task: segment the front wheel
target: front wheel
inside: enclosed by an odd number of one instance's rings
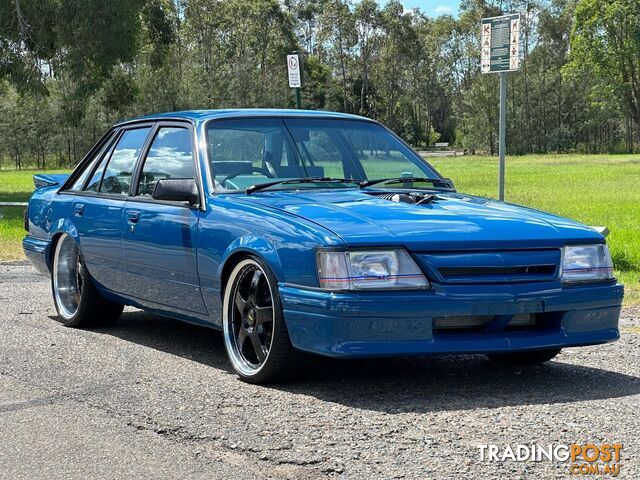
[[[97,290],[85,265],[78,247],[74,239],[67,234],[63,234],[56,243],[53,260],[52,277],[52,290],[56,309],[63,324],[72,327],[86,327],[105,326],[115,323],[119,318],[123,309],[123,305],[104,299]]]
[[[531,365],[542,363],[552,360],[555,357],[560,353],[561,349],[551,349],[547,350],[538,350],[526,352],[488,354],[487,356],[491,361],[504,364]]]
[[[294,349],[290,341],[283,315],[275,277],[267,266],[255,257],[249,257],[240,261],[233,269],[226,284],[223,300],[223,327],[225,348],[230,361],[236,373],[244,380],[251,383],[268,383],[286,379],[300,366],[302,354]]]

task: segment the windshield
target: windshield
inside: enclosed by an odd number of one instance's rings
[[[353,120],[286,118],[251,118],[210,122],[207,129],[207,136],[211,169],[217,188],[229,190],[245,190],[251,186],[274,181],[309,177],[347,179],[359,182],[381,178],[414,177],[439,178],[435,171],[415,153],[384,128],[374,123]],[[312,188],[353,188],[358,186],[347,182],[324,182],[289,183],[274,184],[271,189]]]

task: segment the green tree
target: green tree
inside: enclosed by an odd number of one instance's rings
[[[354,111],[352,93],[353,77],[350,70],[353,59],[353,50],[356,44],[355,20],[351,6],[346,0],[325,0],[322,5],[322,10],[320,14],[320,40],[327,55],[328,64],[334,69],[334,73],[339,79],[341,89],[340,94],[343,111],[347,112]]]
[[[624,100],[630,116],[638,127],[640,127],[640,12],[637,0],[580,0],[575,11],[575,24],[571,34],[571,63],[564,69],[568,75],[574,75],[578,72],[589,74],[597,81],[593,88],[612,90]]]
[[[376,0],[363,0],[354,8],[355,22],[360,69],[360,76],[359,114],[365,115],[369,113],[368,97],[370,93],[369,88],[369,78],[371,69],[379,47],[381,30],[380,27],[381,21],[380,12]]]

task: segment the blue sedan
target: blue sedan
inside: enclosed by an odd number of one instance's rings
[[[446,353],[482,353],[494,361],[531,364],[550,360],[564,347],[599,344],[617,340],[623,288],[614,278],[611,257],[601,233],[568,219],[515,205],[462,194],[388,128],[368,119],[339,113],[279,110],[174,111],[115,124],[94,146],[70,175],[34,175],[36,188],[26,212],[24,252],[40,271],[50,275],[54,302],[61,321],[67,326],[82,327],[113,324],[127,305],[221,330],[230,363],[241,378],[254,384],[282,380],[303,367],[307,352],[341,358]]]

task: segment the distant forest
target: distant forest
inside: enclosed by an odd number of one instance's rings
[[[5,0],[0,3],[0,168],[53,167],[74,165],[109,125],[118,120],[148,113],[195,108],[295,107],[295,97],[287,82],[286,54],[297,51],[304,55],[303,108],[345,111],[381,120],[416,147],[432,146],[436,141],[447,142],[470,153],[497,153],[498,76],[480,73],[480,20],[485,17],[520,11],[523,21],[520,71],[509,74],[507,147],[509,155],[539,152],[632,152],[640,148],[640,11],[637,0],[554,0],[504,1],[462,0],[458,16],[428,17],[419,10],[408,10],[397,0],[380,5],[374,0]]]

